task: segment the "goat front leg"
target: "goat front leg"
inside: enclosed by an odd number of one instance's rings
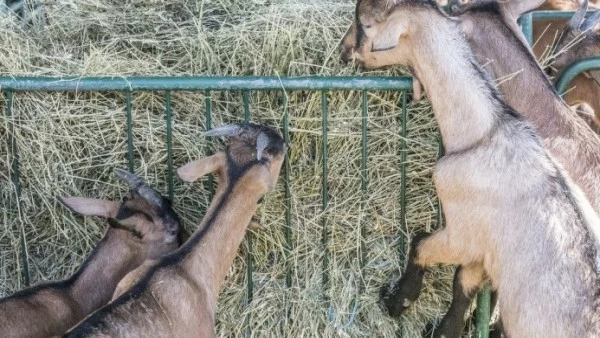
[[[433,336],[435,338],[461,338],[465,324],[465,316],[472,302],[473,298],[485,280],[485,272],[482,264],[475,263],[470,265],[459,266],[456,271],[453,283],[453,295],[452,302],[449,309],[436,329]]]
[[[384,310],[392,317],[398,317],[413,303],[417,300],[420,294],[422,286],[424,273],[426,268],[439,263],[448,264],[459,264],[464,263],[465,259],[461,256],[460,252],[452,247],[451,230],[447,228],[431,234],[418,234],[412,241],[406,270],[400,280],[396,281],[391,287],[383,287],[380,291],[380,301]]]

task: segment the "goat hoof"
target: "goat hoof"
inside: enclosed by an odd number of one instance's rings
[[[400,317],[403,312],[414,302],[406,298],[399,301],[397,295],[391,292],[390,288],[387,286],[385,286],[380,289],[380,300],[379,304],[382,311],[391,317]]]

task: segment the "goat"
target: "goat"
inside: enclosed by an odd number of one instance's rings
[[[365,68],[376,68],[396,64],[409,66],[422,82],[430,98],[446,152],[437,163],[434,172],[434,183],[444,209],[446,227],[430,235],[420,234],[413,239],[405,273],[391,288],[382,289],[383,304],[392,315],[399,315],[419,297],[425,268],[440,263],[462,265],[459,282],[468,295],[476,290],[487,275],[498,293],[504,327],[510,337],[594,337],[600,335],[600,299],[597,266],[599,262],[600,220],[590,203],[543,146],[535,130],[504,102],[486,73],[479,67],[463,35],[460,23],[444,15],[433,1],[406,0],[396,3],[390,2],[377,19],[372,14],[373,0],[359,0],[356,9],[357,35],[356,57]]]
[[[449,0],[448,4],[453,12],[465,6],[476,5],[484,3],[498,2],[504,5],[511,2],[511,6],[523,6],[520,8],[514,8],[515,12],[524,13],[535,9],[540,10],[574,11],[580,8],[585,0],[499,0]],[[541,61],[545,64],[545,60],[553,60],[553,54],[559,49],[553,48],[555,42],[561,35],[567,20],[537,20],[533,22],[532,32],[533,34],[533,52],[537,59]],[[594,0],[591,6],[597,9],[600,5],[600,0]],[[439,5],[446,2],[448,0],[438,0]],[[519,17],[514,17],[515,20]]]
[[[145,260],[158,257],[177,248],[180,231],[180,221],[170,202],[136,176],[124,170],[116,169],[116,175],[129,184],[134,192],[134,197],[121,203],[112,201],[77,197],[57,197],[58,201],[73,212],[78,214],[106,218],[108,223],[105,234],[76,273],[66,280],[37,285],[20,291],[0,301],[0,337],[29,337],[34,338],[60,335],[89,314],[109,302],[117,284],[127,273],[135,268]]]
[[[269,127],[249,123],[240,125],[225,125],[206,132],[205,136],[229,136],[230,140],[224,152],[220,152],[206,158],[191,162],[177,170],[178,176],[185,181],[192,182],[209,173],[217,173],[219,177],[217,191],[199,228],[183,246],[150,267],[141,279],[130,290],[90,316],[68,332],[64,337],[148,337],[152,336],[169,337],[215,337],[214,323],[219,289],[235,257],[257,204],[275,185],[284,159],[287,146],[279,134]]]
[[[141,265],[134,270],[128,273],[118,284],[116,288],[112,298],[113,300],[117,298],[129,290],[142,279],[147,272],[154,266],[160,262],[159,259],[150,259],[152,260],[147,260]],[[251,220],[248,226],[248,229],[253,230],[264,230],[264,227],[257,221]],[[180,243],[184,243],[189,238],[188,234]]]
[[[554,49],[558,54],[549,71],[550,75],[559,76],[571,64],[580,59],[596,56],[600,56],[600,10],[596,11],[586,19],[585,13],[586,9],[584,4],[572,18],[566,26]],[[565,94],[565,100],[571,104],[575,104],[579,102],[587,102],[595,112],[598,118],[600,118],[600,70],[593,70],[577,76],[571,83],[571,87],[575,87]]]
[[[567,170],[576,183],[582,187],[596,211],[600,211],[600,192],[597,187],[600,180],[600,171],[595,169],[600,166],[600,155],[597,151],[600,142],[590,129],[582,124],[558,95],[524,43],[524,39],[514,19],[536,4],[525,7],[516,7],[512,2],[503,2],[501,6],[489,4],[472,4],[456,14],[462,30],[479,61],[498,79],[510,74],[521,73],[509,81],[501,82],[500,87],[507,101],[539,130],[545,144],[552,154]],[[470,303],[470,297],[454,298],[449,312],[439,326],[442,335],[455,338],[462,331],[464,314]],[[394,34],[382,32],[381,36],[389,40],[388,44],[394,44]],[[469,279],[464,269],[458,269],[456,279]],[[467,295],[469,289],[461,291],[455,290],[454,295]],[[380,14],[379,21],[385,21],[384,15]],[[389,31],[393,31],[394,25],[390,24]],[[382,7],[381,2],[372,5]],[[461,286],[455,280],[454,287]],[[374,12],[382,12],[381,7]],[[455,319],[461,319],[459,324]]]
[[[569,22],[565,20],[536,20],[533,24],[534,43],[533,52],[537,59],[544,62],[546,71],[551,75],[557,77],[571,64],[580,59],[600,55],[600,12],[597,11],[586,20],[587,7],[600,8],[600,1],[589,5],[587,0],[560,0],[558,1],[548,1],[537,9],[544,10],[578,10]],[[600,114],[600,71],[591,71],[585,74],[578,75],[572,82],[572,89],[567,92],[564,100],[575,108],[579,103],[584,102]],[[498,3],[505,9],[511,3],[517,3],[526,4],[529,9],[539,4],[541,0],[522,1],[474,0],[451,0],[453,12],[460,12],[471,6],[478,6],[484,3]],[[514,13],[517,17],[527,11],[523,9],[515,11],[507,10],[506,13]],[[588,119],[583,120],[589,123],[594,123]],[[595,130],[596,126],[591,124],[591,128]]]
[[[600,155],[597,150],[600,143],[593,130],[595,123],[594,119],[584,118],[592,129],[585,126],[559,96],[531,54],[523,44],[522,34],[514,19],[523,13],[511,11],[506,2],[501,5],[480,5],[465,9],[456,13],[470,46],[480,62],[486,64],[486,69],[498,79],[520,72],[513,78],[500,84],[500,88],[508,103],[512,106],[537,128],[543,138],[544,144],[553,156],[562,164],[573,179],[583,190],[596,212],[600,212],[600,169]],[[453,326],[442,319],[441,329]],[[585,3],[579,13],[580,17],[585,14]],[[462,308],[466,310],[468,302],[464,300]]]

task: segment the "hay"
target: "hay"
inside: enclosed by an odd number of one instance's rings
[[[398,323],[383,316],[377,305],[378,290],[392,274],[401,272],[403,262],[397,236],[436,229],[436,199],[430,176],[438,151],[436,125],[428,104],[409,105],[408,136],[407,229],[400,229],[400,150],[398,93],[376,92],[369,93],[368,190],[364,209],[361,205],[360,180],[360,93],[331,91],[329,95],[329,210],[324,214],[321,208],[321,117],[319,93],[294,92],[288,94],[292,147],[290,152],[292,205],[293,251],[288,261],[285,254],[283,180],[256,213],[268,230],[253,233],[254,271],[254,299],[249,308],[244,307],[246,276],[246,246],[242,245],[240,256],[232,268],[220,295],[217,329],[221,337],[239,337],[245,333],[245,321],[248,315],[254,337],[388,337],[393,336],[418,337],[425,324],[440,317],[448,305],[452,275],[450,269],[435,269],[426,276],[427,284],[422,298]],[[0,75],[88,76],[95,75],[354,75],[353,69],[340,65],[337,46],[351,19],[354,3],[330,0],[218,1],[117,1],[77,0],[47,4],[44,9],[47,16],[22,29],[13,18],[0,18]],[[0,141],[0,187],[3,231],[0,240],[0,295],[7,295],[24,286],[20,276],[19,234],[22,229],[26,235],[30,272],[34,282],[63,278],[74,271],[101,235],[104,224],[98,219],[72,216],[54,201],[55,195],[77,195],[112,199],[127,196],[127,191],[116,181],[111,169],[127,165],[124,97],[119,93],[19,93],[14,96],[14,117],[23,191],[19,213],[14,190],[8,178],[8,148]],[[164,99],[160,93],[133,93],[135,172],[166,193],[166,135],[164,119]],[[203,93],[173,93],[173,150],[175,167],[205,155],[220,144],[208,144],[197,134],[205,129]],[[175,181],[175,204],[188,229],[194,229],[210,199],[205,183],[190,185]],[[282,112],[279,93],[251,93],[252,120],[281,126]],[[240,92],[213,92],[213,123],[240,121],[243,109]],[[330,237],[330,298],[336,317],[332,325],[323,298],[321,233],[325,217]],[[360,271],[360,223],[366,227],[366,267]],[[0,137],[5,138],[9,120],[4,114],[0,118]],[[292,267],[292,288],[285,287],[286,264]],[[360,303],[353,324],[345,326],[351,316],[356,296]],[[390,70],[376,74],[399,75],[401,70]]]

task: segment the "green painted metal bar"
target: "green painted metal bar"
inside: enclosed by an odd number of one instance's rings
[[[248,90],[244,90],[242,93],[243,98],[244,114],[244,121],[247,122],[249,121],[250,113],[249,102],[249,92]]]
[[[205,118],[206,130],[210,130],[212,127],[212,106],[211,95],[210,90],[205,90],[204,94],[205,96]],[[214,180],[211,174],[207,181],[207,190],[209,191],[211,199],[214,194]],[[212,148],[209,142],[207,142],[207,153],[210,153]]]
[[[20,237],[21,265],[22,267],[21,276],[26,287],[30,285],[30,280],[27,245],[24,227],[22,223],[21,210],[21,196],[22,192],[20,179],[19,162],[19,158],[17,146],[15,138],[15,131],[13,119],[13,93],[10,89],[4,91],[6,103],[6,115],[9,121],[8,122],[7,144],[10,155],[10,174],[15,191],[17,207],[20,222]]]
[[[398,232],[399,240],[398,245],[403,256],[404,254],[404,262],[407,258],[407,250],[405,247],[405,240],[402,231],[407,231],[406,210],[407,200],[406,196],[407,178],[407,171],[406,167],[407,161],[407,155],[408,151],[407,146],[407,92],[403,90],[402,94],[401,133],[401,152],[400,157],[401,161],[400,165],[401,169],[400,216],[400,223],[401,231]]]
[[[382,90],[399,90],[412,88],[412,77],[325,77],[276,77],[242,76],[240,77],[130,77],[126,78],[118,77],[59,78],[47,77],[0,77],[0,89],[11,89],[15,91],[161,91],[170,90],[174,91],[215,90],[243,90],[247,89],[260,90],[322,90],[326,89],[355,90],[359,89]]]
[[[246,257],[247,263],[247,279],[246,302],[246,307],[248,311],[253,298],[253,255],[252,232],[248,231],[246,236],[247,246],[247,253]],[[248,123],[250,115],[249,100],[249,94],[247,89],[242,92],[244,111],[244,121]],[[245,319],[245,327],[246,325],[245,337],[251,338],[251,325],[250,321],[251,317],[249,312]]]
[[[361,209],[364,214],[360,226],[360,249],[361,253],[360,260],[360,267],[362,271],[366,263],[366,245],[365,241],[366,237],[366,209],[367,187],[368,183],[367,162],[368,156],[367,139],[368,109],[368,100],[367,91],[363,90],[361,95],[362,99],[361,138]],[[365,284],[361,274],[360,285],[360,292],[364,291]]]
[[[285,249],[286,259],[286,286],[291,289],[292,283],[292,270],[290,260],[293,248],[292,235],[291,212],[291,201],[290,178],[290,174],[291,168],[289,158],[289,153],[285,155],[284,164],[284,178],[285,180],[284,184],[285,194],[285,225],[284,232],[286,243]],[[290,145],[289,122],[289,117],[287,107],[287,95],[285,91],[282,91],[283,108],[284,112],[283,117],[283,121],[284,139],[286,144]]]
[[[531,14],[533,20],[550,20],[569,19],[573,16],[575,12],[573,11],[561,11],[549,10],[546,10],[542,11],[535,11],[528,14]]]
[[[533,15],[532,13],[529,13],[522,15],[519,20],[521,25],[521,28],[526,39],[530,46],[533,45]]]
[[[476,316],[477,319],[476,324],[476,338],[489,338],[489,324],[491,311],[492,311],[490,303],[491,303],[491,294],[488,286],[484,291],[480,292],[477,297],[477,301]]]
[[[329,247],[328,249],[329,239],[327,225],[328,195],[328,186],[327,182],[328,174],[327,158],[328,152],[328,108],[327,97],[328,93],[326,89],[322,89],[321,94],[322,122],[322,208],[323,212],[322,231],[322,243],[324,251],[323,262],[323,276],[324,298],[328,304],[330,298],[328,293],[329,289]]]
[[[556,82],[556,89],[561,95],[565,93],[570,82],[578,75],[584,72],[592,70],[600,70],[600,57],[592,57],[590,58],[582,59],[570,65],[559,77]]]
[[[134,168],[133,147],[132,121],[131,96],[131,91],[125,91],[126,99],[126,116],[127,136],[127,140],[128,162],[128,167],[130,172],[133,172]]]
[[[173,163],[172,148],[172,118],[171,95],[171,91],[165,91],[165,98],[166,132],[167,160],[167,165],[168,195],[171,200],[173,200],[174,196]]]

